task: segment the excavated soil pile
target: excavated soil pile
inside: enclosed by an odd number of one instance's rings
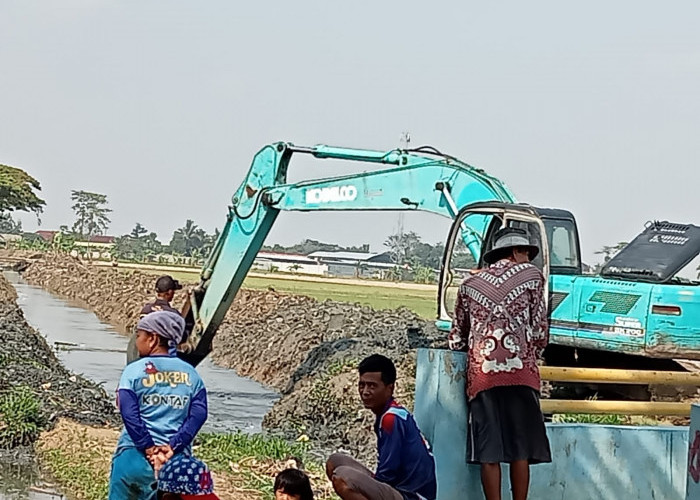
[[[399,368],[398,395],[402,402],[411,405],[413,400],[415,349],[419,347],[445,347],[444,337],[428,322],[406,309],[377,311],[362,305],[317,300],[303,296],[286,295],[270,291],[240,290],[215,338],[213,358],[216,363],[278,389],[283,395],[266,417],[263,426],[296,438],[303,433],[326,449],[341,447],[367,458],[374,456],[374,437],[371,429],[372,415],[361,409],[356,390],[356,365],[364,357],[373,353],[382,353],[392,358]],[[94,267],[64,256],[52,256],[35,262],[23,273],[26,280],[65,298],[73,299],[91,309],[103,320],[123,329],[134,326],[143,303],[152,298],[154,275],[140,272]],[[174,305],[183,301],[176,297]]]
[[[85,424],[95,425],[118,424],[118,417],[112,401],[102,387],[72,373],[64,368],[42,336],[27,324],[22,312],[16,303],[16,293],[11,284],[0,274],[0,340],[2,347],[0,355],[0,433],[7,443],[9,433],[22,434],[21,429],[25,429],[24,436],[17,445],[29,445],[36,435],[31,429],[37,424],[37,431],[49,426],[59,417],[68,417]],[[31,409],[31,398],[40,402],[37,416]]]
[[[273,292],[265,293],[243,290],[238,296],[219,332],[213,356],[216,362],[275,387],[284,395],[264,419],[264,426],[269,429],[279,429],[288,434],[305,434],[329,447],[342,447],[366,458],[374,456],[373,418],[369,412],[361,411],[356,390],[357,377],[356,368],[360,360],[373,353],[381,353],[394,360],[399,368],[398,397],[404,404],[413,405],[415,349],[419,347],[443,347],[443,335],[438,333],[433,325],[406,309],[378,311],[356,304],[339,303],[328,300],[321,302],[308,297],[284,295]]]
[[[32,262],[22,274],[25,280],[31,284],[39,286],[56,295],[73,301],[91,310],[103,321],[111,324],[122,331],[128,331],[137,323],[140,311],[143,305],[154,298],[155,279],[153,275],[134,270],[119,270],[115,268],[97,268],[62,253],[47,254]],[[184,293],[178,292],[173,304],[182,304],[185,297]]]

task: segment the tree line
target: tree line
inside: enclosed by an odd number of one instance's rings
[[[11,216],[14,211],[34,212],[39,221],[46,202],[38,196],[42,186],[37,180],[22,170],[5,165],[0,165],[0,233],[22,235],[24,240],[17,246],[26,248],[41,249],[52,248],[67,251],[73,250],[77,241],[91,242],[95,236],[105,235],[111,223],[109,203],[106,195],[83,190],[72,190],[70,197],[75,218],[71,226],[61,225],[52,242],[47,242],[37,235],[23,232],[22,224]],[[191,220],[187,220],[183,226],[175,230],[168,244],[161,243],[156,234],[137,222],[130,233],[115,238],[114,246],[110,252],[116,259],[140,261],[156,261],[161,254],[170,254],[188,257],[192,262],[200,262],[208,253],[220,235],[218,229],[212,234],[208,234]]]
[[[96,236],[105,234],[111,222],[107,195],[81,190],[72,190],[70,197],[75,218],[71,228],[63,224],[49,245],[35,235],[23,233],[21,223],[13,218],[11,214],[16,211],[33,212],[39,220],[46,202],[38,196],[41,186],[39,181],[21,169],[0,164],[0,234],[24,234],[27,238],[26,244],[38,247],[50,245],[64,250],[72,249],[76,241],[90,241]],[[183,226],[174,231],[168,244],[164,244],[158,240],[158,235],[137,222],[131,232],[116,238],[111,253],[117,260],[154,261],[164,254],[180,255],[188,258],[195,263],[200,263],[213,247],[219,236],[219,229],[210,234],[188,219]],[[404,279],[407,272],[417,281],[431,282],[434,278],[436,269],[440,268],[444,250],[444,243],[432,244],[425,242],[414,231],[393,233],[383,243],[395,266],[395,278]],[[291,253],[307,255],[316,251],[342,251],[368,253],[370,247],[367,243],[356,246],[343,246],[306,239],[290,247],[277,244],[264,246],[263,250],[282,253]],[[472,268],[475,262],[465,248],[457,247],[451,265],[455,267]],[[597,266],[596,271],[611,259],[627,242],[620,242],[615,245],[605,246],[595,253],[603,256],[603,263]]]

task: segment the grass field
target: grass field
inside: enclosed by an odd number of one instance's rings
[[[271,288],[279,292],[310,296],[319,300],[330,299],[336,301],[359,303],[370,306],[376,309],[392,309],[404,306],[427,319],[434,319],[436,315],[436,292],[432,290],[425,290],[395,287],[389,287],[354,284],[346,284],[323,282],[322,278],[317,281],[307,281],[275,278],[274,276],[258,277],[246,277],[244,284],[245,288],[262,290]],[[198,280],[199,270],[191,272],[187,271],[177,271],[169,273],[176,279],[185,282]],[[156,269],[143,269],[144,271],[158,274],[163,272]]]

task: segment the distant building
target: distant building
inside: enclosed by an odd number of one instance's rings
[[[251,270],[268,271],[276,271],[325,276],[328,272],[328,267],[321,263],[304,255],[267,252],[259,252],[254,261]]]
[[[102,258],[107,259],[111,258],[111,250],[114,245],[116,239],[114,236],[100,235],[93,235],[87,240],[75,240],[74,245],[75,249],[70,253],[74,256],[81,254],[86,255],[89,248],[91,258]],[[60,233],[59,231],[39,230],[34,233],[48,243],[52,243],[56,235]]]
[[[337,252],[329,251],[318,251],[310,254],[306,257],[327,266],[329,276],[344,277],[379,278],[384,278],[386,273],[397,266],[392,261],[389,253],[371,253],[349,252],[341,251]]]
[[[113,246],[115,242],[115,236],[99,235],[93,235],[87,240],[80,241],[76,239],[75,245],[86,247],[89,245],[90,247],[107,248]],[[53,242],[55,235],[59,233],[59,231],[39,230],[34,233],[47,242]]]
[[[34,233],[37,235],[47,242],[52,242],[54,237],[59,231],[38,230]]]
[[[13,243],[14,243],[21,240],[22,236],[19,234],[10,234],[0,233],[0,248],[4,248],[8,247],[8,244]]]

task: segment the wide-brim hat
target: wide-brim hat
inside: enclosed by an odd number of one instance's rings
[[[508,256],[513,248],[522,248],[527,249],[531,262],[539,253],[539,249],[536,245],[532,245],[524,231],[517,231],[512,229],[510,230],[504,230],[502,235],[497,238],[491,250],[485,253],[483,257],[484,262],[488,264],[492,264]]]

